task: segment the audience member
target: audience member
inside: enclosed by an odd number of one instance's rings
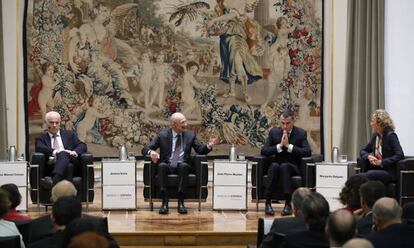
[[[345,209],[340,209],[335,211],[329,216],[325,229],[326,234],[329,239],[330,247],[339,247],[343,246],[346,242],[354,237],[356,233],[356,222],[354,217],[352,213]]]
[[[109,245],[108,240],[94,232],[86,232],[76,236],[71,239],[69,245],[66,247],[71,248],[109,248]]]
[[[413,236],[414,232],[414,227],[407,225],[401,224],[401,220],[402,210],[394,198],[383,197],[376,201],[373,207],[373,218],[375,226],[377,232],[373,233],[367,237],[371,241],[375,248],[387,248],[391,247],[395,248],[410,247],[414,247],[414,240]]]
[[[0,188],[0,237],[16,236],[20,236],[20,242],[21,248],[25,248],[25,244],[24,243],[21,235],[14,222],[11,222],[3,219],[3,217],[10,209],[11,203],[9,199],[9,195],[8,192],[3,189]]]
[[[85,217],[81,217],[83,218],[78,218],[72,221],[66,228],[63,233],[62,244],[62,248],[66,248],[72,239],[73,238],[83,233],[90,232],[94,232],[99,235],[107,239],[110,248],[119,248],[118,244],[113,238],[105,229],[101,224],[97,218]]]
[[[345,209],[349,210],[351,213],[356,210],[361,208],[360,201],[360,196],[359,189],[362,184],[368,181],[367,180],[366,178],[358,175],[352,175],[346,182],[339,195],[339,198],[342,204],[345,205]]]
[[[394,124],[389,114],[384,109],[378,109],[373,112],[371,116],[371,120],[370,124],[374,132],[368,144],[361,149],[360,156],[361,161],[365,166],[366,172],[359,174],[366,177],[370,180],[380,180],[386,185],[392,181],[395,181],[397,177],[396,163],[404,158],[404,154],[399,141],[397,134],[394,132],[395,128]]]
[[[19,206],[21,202],[22,197],[16,185],[14,184],[5,184],[1,186],[2,189],[8,192],[10,202],[11,202],[10,210],[5,214],[3,218],[4,220],[13,221],[26,221],[31,220],[30,216],[26,214],[16,210],[17,206]]]
[[[354,214],[357,219],[357,230],[359,235],[365,237],[369,235],[373,231],[372,226],[373,228],[373,219],[372,208],[375,202],[379,199],[386,196],[386,188],[381,181],[369,181],[363,184],[362,184],[359,190],[360,194],[361,209],[354,212]]]
[[[44,188],[50,190],[55,184],[64,179],[72,181],[75,168],[75,166],[78,162],[78,157],[87,151],[87,147],[86,144],[79,140],[76,133],[68,130],[64,130],[60,128],[61,122],[61,117],[59,113],[54,111],[50,111],[45,116],[45,123],[47,126],[48,131],[43,133],[38,137],[36,138],[35,145],[35,151],[44,154],[47,159],[53,158],[49,160],[51,168],[53,168],[52,177],[45,177],[40,179],[40,185]]]
[[[306,226],[302,215],[300,209],[304,198],[312,192],[309,188],[301,187],[293,191],[292,197],[292,201],[294,217],[282,218],[278,218],[274,219],[273,223],[269,232],[263,240],[262,245],[263,248],[269,248],[277,246],[274,242],[275,238],[275,233],[281,233],[287,235],[303,231],[306,231]]]
[[[168,214],[169,210],[168,202],[169,202],[167,187],[167,178],[169,174],[177,174],[179,182],[177,196],[178,194],[178,204],[177,211],[181,214],[186,214],[187,212],[184,202],[190,168],[189,162],[192,149],[193,149],[199,154],[208,154],[216,143],[217,141],[217,137],[211,137],[206,145],[198,140],[195,132],[187,129],[188,122],[182,113],[176,112],[170,118],[170,128],[160,131],[154,139],[146,146],[142,150],[142,155],[150,155],[151,159],[153,163],[159,163],[156,167],[162,199],[162,204],[159,210],[159,214]],[[160,153],[156,152],[159,147]]]
[[[31,229],[30,242],[34,242],[36,241],[52,235],[55,233],[54,225],[53,224],[50,215],[46,215],[35,219],[34,218],[31,225]],[[74,185],[70,182],[66,180],[62,180],[53,187],[51,191],[51,201],[55,203],[58,198],[66,196],[76,197],[77,192]]]
[[[55,233],[51,236],[48,236],[42,239],[32,243],[28,246],[31,248],[52,248],[61,247],[63,238],[63,231],[68,224],[75,219],[81,217],[81,211],[82,207],[80,202],[74,197],[70,196],[65,196],[57,199],[55,203],[53,204],[51,218],[55,229]]]
[[[316,192],[312,192],[311,194],[307,195],[304,199],[302,203],[301,211],[304,219],[307,226],[308,230],[292,234],[286,236],[284,243],[284,247],[288,248],[292,247],[299,248],[308,248],[319,247],[317,248],[329,247],[329,243],[327,238],[324,232],[326,221],[329,215],[329,205],[325,198],[321,194]]]
[[[402,215],[403,220],[409,225],[413,225],[414,223],[414,201],[407,203],[403,206]]]
[[[344,244],[343,248],[374,248],[374,247],[371,242],[365,239],[359,238],[353,238]]]
[[[280,127],[273,128],[269,131],[269,135],[261,150],[261,156],[274,157],[275,161],[268,168],[268,178],[266,186],[266,198],[265,213],[269,215],[274,215],[274,211],[271,205],[272,198],[275,194],[279,179],[282,182],[282,189],[285,200],[285,205],[281,213],[282,216],[292,214],[291,200],[292,186],[291,177],[300,174],[299,168],[302,157],[306,157],[311,155],[311,150],[307,138],[307,134],[305,130],[294,125],[294,113],[288,110],[282,113],[279,117]]]

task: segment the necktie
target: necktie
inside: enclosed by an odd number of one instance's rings
[[[178,163],[180,153],[181,141],[181,135],[179,134],[177,134],[176,138],[175,149],[172,157],[170,161],[170,166],[174,168],[176,168]]]
[[[53,150],[59,150],[59,146],[57,138],[57,135],[53,135],[53,147],[52,145]]]

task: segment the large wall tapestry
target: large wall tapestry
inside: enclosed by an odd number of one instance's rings
[[[321,146],[321,133],[322,47],[323,35],[322,28],[323,0],[134,0],[27,0],[25,25],[27,114],[29,150],[33,151],[34,139],[44,128],[42,118],[48,110],[59,111],[63,117],[62,128],[75,130],[96,157],[116,156],[119,144],[125,144],[129,150],[140,156],[140,150],[160,129],[169,126],[168,117],[178,110],[186,115],[190,128],[197,131],[201,140],[207,140],[211,134],[217,134],[221,143],[212,155],[228,154],[229,144],[236,144],[239,151],[249,155],[257,155],[269,129],[278,124],[278,114],[287,107],[297,114],[296,124],[307,130],[312,150],[319,154]]]

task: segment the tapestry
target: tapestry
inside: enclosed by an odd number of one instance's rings
[[[219,138],[219,143],[211,155],[227,155],[231,144],[235,144],[238,152],[249,156],[258,155],[271,127],[278,126],[279,114],[287,108],[295,112],[296,124],[306,130],[313,153],[321,153],[322,70],[323,32],[323,0],[65,0],[26,0],[24,33],[25,55],[26,114],[28,130],[27,137],[28,150],[33,152],[35,137],[44,130],[43,116],[50,110],[58,111],[62,116],[62,128],[76,131],[80,139],[87,143],[89,151],[97,158],[117,156],[119,146],[123,144],[136,155],[141,155],[141,150],[160,130],[169,126],[169,117],[175,112],[181,112],[187,117],[189,129],[197,131],[199,140],[207,141],[212,134]]]

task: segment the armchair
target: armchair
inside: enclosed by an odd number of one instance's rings
[[[188,186],[186,196],[186,200],[196,200],[198,203],[198,210],[201,211],[201,202],[205,202],[207,198],[208,192],[207,186],[208,182],[208,166],[207,160],[205,155],[195,155],[191,157],[190,165],[192,169],[189,174],[188,182]],[[145,201],[149,201],[151,212],[153,209],[153,203],[154,199],[161,199],[157,175],[157,166],[153,163],[147,155],[144,162],[144,187],[143,192]],[[174,174],[170,174],[168,177],[168,192],[169,198],[177,198],[178,175]]]
[[[32,154],[30,163],[31,165],[29,174],[30,182],[30,196],[33,203],[38,203],[46,205],[50,205],[51,203],[50,196],[51,198],[51,191],[38,186],[40,179],[46,176],[51,176],[52,171],[52,167],[47,164],[47,159],[44,154],[36,152]],[[93,164],[93,156],[88,153],[84,153],[79,158],[79,163],[75,167],[73,182],[77,190],[77,196],[80,201],[85,203],[93,202],[94,196],[94,168],[91,166],[87,166]]]
[[[273,162],[273,159],[261,156],[257,156],[252,158],[253,163],[252,170],[251,180],[252,184],[252,201],[256,201],[256,209],[258,212],[258,205],[260,200],[265,200],[266,198],[265,192],[266,190],[265,186],[267,181],[267,173],[269,165]],[[323,162],[323,156],[319,154],[315,154],[310,157],[306,157],[302,158],[300,166],[300,175],[292,176],[292,185],[293,189],[304,186],[311,188],[315,187],[315,166],[309,167],[307,163]],[[280,192],[277,190],[273,200],[277,200],[284,199],[281,190],[281,183],[280,185]]]

